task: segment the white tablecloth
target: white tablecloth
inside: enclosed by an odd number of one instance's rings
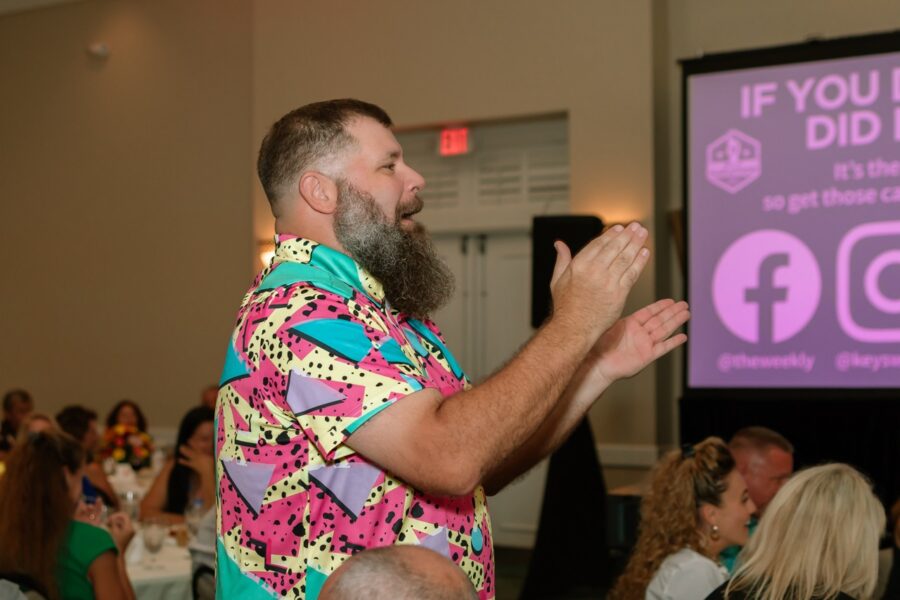
[[[126,556],[126,569],[138,600],[191,600],[191,560],[189,550],[176,545],[174,539],[168,538],[155,558],[155,562],[151,562],[147,552],[144,548],[140,533],[138,533],[129,546]]]

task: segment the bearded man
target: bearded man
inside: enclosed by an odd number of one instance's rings
[[[217,598],[317,598],[324,582],[346,559],[365,548],[414,543],[444,554],[464,571],[481,599],[496,596],[490,521],[484,499],[555,450],[612,381],[632,375],[686,339],[675,331],[689,318],[686,304],[663,300],[620,320],[625,298],[648,260],[647,231],[637,223],[611,228],[573,257],[561,242],[551,283],[555,313],[507,365],[480,385],[472,387],[429,317],[452,294],[452,276],[413,217],[422,207],[423,178],[405,163],[389,117],[380,107],[356,100],[336,100],[306,105],[287,114],[274,124],[261,145],[257,171],[276,220],[276,255],[245,296],[228,350],[217,403]]]

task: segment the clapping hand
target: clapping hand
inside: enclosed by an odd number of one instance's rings
[[[550,284],[555,317],[570,320],[593,341],[604,331],[611,327],[620,316],[627,296],[649,259],[649,251],[642,247],[649,233],[637,222],[625,227],[618,225],[612,227],[590,242],[573,257],[566,243],[558,241],[554,244],[557,256]]]
[[[616,321],[599,339],[592,350],[589,360],[594,361],[594,371],[609,384],[616,380],[633,376],[652,362],[685,342],[688,337],[682,333],[673,335],[690,317],[687,303],[683,301],[677,302],[670,299],[658,301]]]

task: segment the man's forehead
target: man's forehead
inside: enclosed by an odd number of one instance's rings
[[[793,455],[783,449],[776,446],[773,446],[768,448],[766,453],[767,457],[770,461],[782,466],[793,465]]]
[[[770,445],[763,448],[759,451],[752,453],[751,462],[755,463],[759,466],[780,472],[783,471],[791,472],[793,465],[793,455],[779,447]]]
[[[391,130],[370,117],[361,116],[354,118],[346,124],[346,129],[356,142],[356,154],[377,160],[388,158],[399,158],[402,154],[401,146]]]

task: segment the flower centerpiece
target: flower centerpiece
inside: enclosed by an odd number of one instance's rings
[[[101,459],[111,458],[118,463],[129,464],[136,470],[146,467],[150,465],[153,448],[152,438],[145,432],[139,431],[135,426],[118,424],[106,430],[100,451]]]

